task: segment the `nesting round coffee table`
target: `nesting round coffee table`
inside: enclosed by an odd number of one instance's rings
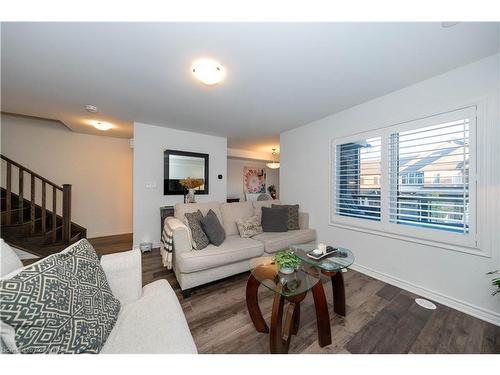
[[[290,247],[302,261],[301,265],[293,274],[285,275],[280,273],[272,257],[263,257],[252,259],[250,266],[251,271],[246,288],[246,302],[250,317],[257,331],[269,334],[271,353],[287,353],[289,348],[292,336],[298,333],[300,321],[300,304],[311,289],[315,306],[319,346],[323,347],[331,344],[331,334],[329,314],[322,281],[324,275],[329,276],[334,287],[334,311],[345,316],[345,295],[341,270],[352,264],[354,257],[350,255],[340,260],[336,259],[329,262],[313,260],[307,257],[307,253],[316,247],[313,245],[299,245]],[[275,293],[270,324],[269,328],[263,317],[258,300],[258,288],[262,285]]]

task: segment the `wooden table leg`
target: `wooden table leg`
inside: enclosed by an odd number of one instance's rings
[[[300,304],[296,304],[296,306],[294,310],[294,316],[293,314],[294,322],[292,329],[292,333],[296,335],[298,332],[300,324]]]
[[[270,331],[262,315],[258,302],[258,289],[260,284],[255,277],[251,274],[247,282],[246,291],[246,301],[249,314],[253,323],[255,327],[258,332],[267,333]]]
[[[333,293],[333,298],[334,312],[342,316],[346,316],[345,289],[343,275],[341,271],[335,273],[335,274],[331,276],[331,281]]]
[[[316,312],[317,323],[318,337],[318,341],[320,348],[331,344],[331,333],[330,322],[327,303],[323,287],[320,280],[312,289]]]
[[[273,354],[282,354],[288,352],[288,347],[283,346],[282,333],[282,321],[284,302],[284,297],[278,293],[276,293],[274,299],[272,311],[271,321],[270,338],[270,352]]]

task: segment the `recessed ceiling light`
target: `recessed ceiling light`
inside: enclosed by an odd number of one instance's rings
[[[109,123],[95,120],[91,120],[90,123],[93,126],[97,129],[102,131],[106,131],[114,127],[113,126],[113,125]]]
[[[225,70],[223,66],[218,62],[214,60],[206,58],[202,58],[197,60],[192,63],[191,69],[195,77],[200,81],[208,86],[212,86],[217,84],[223,80],[225,76]]]
[[[441,22],[441,26],[444,28],[449,28],[455,26],[461,22]]]
[[[92,105],[85,105],[85,109],[89,112],[93,113],[97,113],[98,112],[98,108],[96,106]]]

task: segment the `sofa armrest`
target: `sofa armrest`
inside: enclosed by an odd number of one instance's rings
[[[191,251],[192,247],[191,234],[189,229],[183,222],[178,219],[174,217],[169,217],[164,221],[170,227],[173,232],[174,250],[175,253],[178,253],[186,251]]]
[[[299,228],[302,229],[309,229],[309,214],[304,212],[299,212]]]
[[[142,296],[142,261],[140,249],[135,249],[129,251],[101,256],[101,263],[114,296],[120,300],[124,305],[137,300]]]

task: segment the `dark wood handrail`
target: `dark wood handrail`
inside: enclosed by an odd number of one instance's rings
[[[24,224],[24,205],[25,201],[24,192],[24,173],[30,174],[30,197],[29,201],[30,205],[30,232],[33,234],[36,228],[35,221],[35,213],[36,207],[35,200],[36,178],[42,181],[42,206],[41,208],[42,216],[41,224],[44,234],[46,230],[46,194],[50,193],[50,187],[52,190],[52,213],[51,217],[52,225],[51,238],[52,242],[57,242],[57,232],[56,228],[57,220],[57,191],[62,191],[62,239],[64,243],[68,244],[71,239],[72,226],[71,219],[71,184],[64,184],[62,187],[45,178],[5,156],[0,154],[1,159],[7,163],[6,174],[6,206],[7,204],[6,222],[8,226],[11,222],[11,215],[17,210],[18,220],[20,224]],[[19,169],[19,179],[18,208],[13,210],[11,206],[12,194],[12,164]],[[50,186],[48,192],[46,185]]]
[[[36,173],[16,162],[7,157],[2,154],[0,154],[0,158],[17,167],[21,170],[22,170],[34,176],[40,180],[54,187],[62,192],[63,191],[63,187],[58,185],[51,181]]]

